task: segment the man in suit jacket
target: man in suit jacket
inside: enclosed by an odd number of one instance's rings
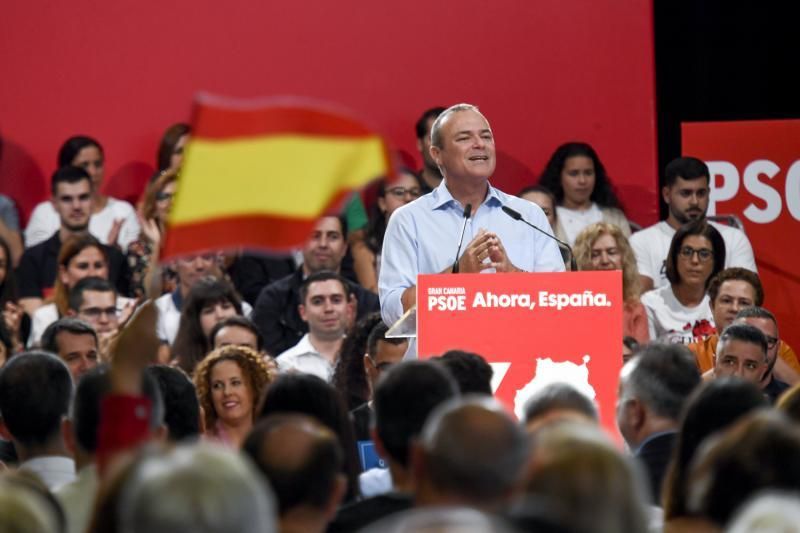
[[[701,378],[691,352],[682,345],[666,345],[652,344],[645,348],[630,360],[621,370],[617,404],[617,425],[631,452],[643,463],[650,482],[654,502],[660,503],[662,480],[671,456],[679,419],[684,403],[694,388],[700,384]]]

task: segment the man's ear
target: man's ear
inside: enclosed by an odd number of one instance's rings
[[[669,198],[670,188],[669,186],[663,186],[661,190],[661,192],[662,198],[665,203],[669,205],[668,198]]]
[[[307,322],[307,317],[305,308],[304,304],[299,304],[298,307],[298,311],[301,318],[304,322]]]
[[[335,516],[341,503],[346,495],[348,484],[347,478],[340,472],[335,478],[331,492],[327,503],[325,506],[325,514],[330,520]]]
[[[74,424],[70,419],[66,417],[62,419],[61,426],[61,432],[66,447],[73,457],[77,454],[77,444],[74,432]]]
[[[431,156],[439,167],[441,167],[441,149],[435,145],[431,145],[429,151],[429,152]]]
[[[632,398],[626,401],[625,408],[629,423],[631,427],[638,431],[644,424],[646,417],[646,413],[641,402],[636,398]]]

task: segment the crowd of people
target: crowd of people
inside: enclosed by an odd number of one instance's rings
[[[156,171],[137,206],[102,194],[105,164],[102,144],[87,136],[73,136],[59,149],[48,200],[36,206],[24,230],[9,198],[0,201],[0,530],[67,533],[437,531],[649,532],[746,531],[769,522],[776,531],[797,531],[800,494],[800,358],[781,336],[756,268],[752,247],[742,229],[706,218],[711,180],[705,163],[690,156],[674,159],[664,170],[660,193],[668,209],[667,219],[646,228],[628,220],[608,170],[590,144],[572,141],[557,147],[537,181],[512,196],[491,186],[496,146],[489,122],[475,106],[463,104],[426,110],[414,127],[423,168],[384,178],[342,214],[322,216],[296,254],[281,256],[248,250],[209,251],[163,263],[158,256],[191,130],[183,123],[168,128],[157,151]],[[390,327],[415,305],[418,273],[563,272],[572,263],[580,270],[621,271],[622,332],[616,421],[625,449],[600,425],[598,405],[568,383],[552,383],[529,398],[522,421],[492,396],[493,370],[487,359],[460,346],[430,359],[418,359],[414,339],[388,336]],[[515,219],[521,218],[544,231],[535,232]]]

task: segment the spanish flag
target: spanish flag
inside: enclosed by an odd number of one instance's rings
[[[250,102],[232,101],[210,96],[199,96],[194,107],[191,134],[169,219],[162,255],[163,259],[207,251],[241,247],[283,251],[299,246],[306,240],[317,218],[340,206],[347,197],[371,181],[392,174],[391,161],[387,145],[383,138],[360,122],[344,114],[293,100]]]

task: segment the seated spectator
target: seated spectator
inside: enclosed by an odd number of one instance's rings
[[[351,410],[351,414],[356,435],[357,441],[367,441],[371,439],[371,431],[373,416],[373,396],[379,379],[388,369],[402,361],[408,346],[408,338],[386,338],[388,327],[380,320],[380,316],[376,313],[377,322],[369,333],[364,354],[361,358],[361,366],[354,371],[360,372],[362,381],[366,375],[366,382],[368,389],[364,403]]]
[[[300,298],[300,287],[304,279],[314,273],[325,270],[340,273],[342,259],[347,251],[345,237],[347,230],[343,217],[323,216],[316,224],[314,229],[303,247],[303,265],[292,274],[265,287],[259,296],[253,311],[252,318],[264,336],[266,349],[269,354],[280,354],[298,343],[308,330],[308,324],[301,319],[298,308],[302,302]],[[350,288],[348,292],[354,294],[356,305],[356,316],[350,318],[347,328],[355,321],[372,312],[379,310],[379,301],[377,295],[354,284],[349,284]]]
[[[132,301],[126,308],[121,310],[119,300],[114,289],[106,279],[91,277],[80,280],[70,292],[68,315],[84,321],[93,327],[98,337],[99,356],[107,362],[110,358],[110,344],[117,334],[120,326],[128,317],[133,310]]]
[[[186,441],[195,441],[203,432],[202,421],[196,388],[187,374],[178,368],[158,364],[148,366],[144,371],[158,386],[164,407],[163,421],[167,429],[167,441],[174,444]]]
[[[783,361],[778,354],[778,346],[780,342],[777,320],[771,312],[761,307],[748,307],[740,311],[733,323],[738,324],[748,324],[758,329],[764,334],[767,345],[767,367],[758,385],[769,399],[773,405],[783,393],[790,388],[790,384],[776,376],[776,369]],[[793,383],[797,383],[800,376],[784,366],[783,375],[789,374]]]
[[[7,258],[8,269],[16,267],[23,252],[23,244],[17,208],[13,200],[7,196],[0,194],[0,241],[4,242],[8,251]]]
[[[62,246],[71,237],[82,237],[86,235],[92,206],[93,185],[89,174],[81,168],[66,165],[54,173],[51,182],[51,204],[60,219],[60,226],[45,240],[27,249],[21,258],[17,273],[20,295],[20,305],[30,315],[43,304],[44,299],[51,296],[54,284],[64,263],[59,263]],[[122,295],[128,295],[129,272],[123,255],[117,248],[100,244],[105,257],[108,278]],[[81,246],[78,253],[85,249]]]
[[[443,402],[458,395],[457,385],[452,377],[439,366],[427,361],[407,361],[390,368],[376,386],[374,393],[375,422],[372,437],[379,454],[387,462],[391,481],[389,491],[342,507],[329,527],[329,533],[355,531],[386,516],[410,508],[412,504],[411,495],[413,488],[410,451],[414,440],[418,437],[430,413]]]
[[[748,413],[760,409],[768,407],[767,401],[756,386],[751,383],[735,378],[722,378],[704,383],[690,395],[682,414],[674,453],[667,469],[663,492],[664,518],[668,525],[680,524],[690,517],[687,507],[688,481],[689,469],[699,448],[709,436],[728,427]]]
[[[382,320],[379,313],[371,313],[357,321],[347,334],[342,344],[332,379],[332,383],[346,401],[348,409],[352,411],[366,403],[371,399],[371,391],[366,370],[365,355],[368,351],[368,339],[372,331]],[[369,423],[365,429],[369,430]]]
[[[532,434],[542,427],[554,421],[566,420],[586,422],[599,425],[599,414],[595,402],[568,383],[552,383],[539,390],[530,397],[525,405],[525,414],[524,423],[528,432]]]
[[[423,165],[418,174],[421,180],[422,188],[422,194],[426,194],[439,186],[443,178],[441,171],[435,160],[430,153],[431,141],[431,133],[432,127],[437,117],[447,109],[447,108],[438,106],[427,109],[415,123],[415,133],[417,140],[417,148],[420,153]]]
[[[92,326],[82,320],[72,317],[66,317],[53,322],[44,332],[42,338],[42,349],[57,355],[67,366],[74,381],[77,382],[81,376],[98,364],[100,359],[99,344],[97,333]]]
[[[688,344],[713,332],[714,323],[706,291],[711,279],[722,270],[725,259],[725,245],[718,231],[704,220],[697,220],[682,227],[675,233],[667,258],[667,274],[670,284],[643,294],[641,301],[647,311],[650,339],[655,341]]]
[[[255,352],[248,348],[236,346],[227,346],[213,351],[198,365],[194,377],[194,381],[198,397],[205,419],[205,436],[230,448],[238,449],[252,428],[258,401],[273,378],[261,357]]]
[[[250,319],[238,315],[234,315],[226,318],[218,322],[211,330],[209,334],[209,341],[213,350],[228,345],[244,346],[263,354],[264,350],[263,338],[255,325]]]
[[[31,320],[18,303],[18,291],[15,271],[12,262],[12,254],[7,242],[0,237],[0,311],[2,315],[2,322],[9,337],[11,348],[8,355],[24,350],[31,327]]]
[[[244,443],[243,450],[255,463],[265,476],[277,499],[280,530],[313,533],[322,533],[333,516],[346,491],[347,480],[341,472],[343,454],[336,435],[328,428],[311,417],[297,414],[276,414],[265,418],[256,425]]]
[[[159,144],[156,157],[157,169],[160,172],[176,172],[180,170],[183,161],[184,151],[190,135],[190,126],[185,123],[176,123],[169,126],[165,131]]]
[[[380,182],[377,193],[377,201],[370,215],[365,237],[351,242],[351,252],[353,256],[355,273],[359,284],[367,290],[377,293],[378,277],[383,239],[388,221],[394,211],[400,207],[420,197],[422,193],[420,179],[414,173],[407,169],[400,169],[397,178],[391,182],[384,180]]]
[[[689,492],[687,496],[690,511],[708,519],[721,528],[726,527],[735,513],[749,499],[764,490],[800,491],[800,462],[797,457],[800,446],[800,430],[790,421],[778,413],[766,411],[748,415],[703,448],[692,466],[689,477]]]
[[[529,201],[539,206],[546,216],[552,231],[557,223],[556,198],[554,194],[547,188],[539,185],[533,185],[523,188],[516,196]]]
[[[618,226],[600,221],[590,225],[583,229],[576,238],[574,252],[578,269],[582,271],[601,270],[617,270],[622,272],[623,320],[623,335],[632,337],[642,344],[650,341],[647,314],[640,300],[641,292],[640,279],[636,266],[636,260],[628,240]]]
[[[483,394],[491,396],[493,394],[492,385],[493,370],[483,357],[477,354],[460,350],[450,350],[438,357],[431,358],[435,362],[442,365],[455,379],[462,395],[473,394]]]
[[[77,469],[77,480],[57,488],[55,493],[66,514],[69,533],[80,533],[88,531],[100,482],[97,470],[95,454],[98,446],[98,434],[102,399],[111,392],[111,384],[107,365],[101,365],[87,372],[78,382],[70,411],[70,415],[64,429],[65,439],[71,452],[74,456]],[[164,433],[162,424],[164,411],[157,384],[149,378],[144,378],[142,386],[143,395],[150,400],[153,406],[148,422],[150,428],[155,434]]]
[[[39,351],[30,351],[12,358],[0,371],[0,416],[2,420],[0,427],[4,437],[12,441],[20,462],[20,469],[34,473],[51,491],[76,479],[75,463],[66,447],[61,429],[62,420],[67,414],[73,391],[73,382],[66,365],[52,354]]]
[[[197,365],[211,350],[209,335],[215,325],[226,318],[242,314],[243,309],[241,301],[234,289],[227,281],[219,280],[210,276],[199,280],[193,285],[187,296],[185,303],[182,307],[178,330],[172,348],[172,354],[178,365],[186,372],[191,375]]]
[[[127,249],[128,244],[138,237],[140,229],[135,210],[129,203],[101,194],[104,174],[104,154],[101,145],[94,139],[84,136],[73,136],[65,141],[59,151],[57,164],[59,168],[71,166],[83,169],[91,179],[91,219],[88,223],[88,231],[103,243],[112,246],[119,246],[123,251]],[[37,205],[31,214],[25,233],[25,245],[29,248],[45,241],[59,229],[59,216],[58,207],[53,203],[45,201]]]
[[[485,511],[504,510],[521,492],[530,451],[530,441],[524,430],[495,399],[479,396],[450,399],[438,406],[428,418],[412,451],[412,468],[414,475],[414,497],[416,506],[462,505]]]
[[[680,415],[687,397],[702,381],[691,353],[684,346],[651,344],[645,347],[623,367],[620,376],[617,406],[617,422],[620,432],[633,455],[638,458],[646,469],[649,481],[651,501],[657,504],[661,500],[662,482],[675,443]]]
[[[135,240],[130,243],[127,249],[127,259],[131,274],[131,293],[138,298],[145,295],[147,276],[153,274],[149,271],[158,263],[158,254],[161,244],[161,239],[164,234],[167,218],[172,206],[172,200],[177,189],[177,171],[171,170],[162,172],[152,177],[145,189],[139,209],[141,231]],[[162,291],[166,294],[176,289],[176,275],[173,269],[169,267],[163,267],[160,272],[156,272],[161,278]]]
[[[668,254],[672,240],[677,230],[689,222],[705,219],[709,204],[710,183],[708,166],[702,161],[693,157],[680,157],[670,162],[665,169],[661,196],[668,208],[668,218],[644,229],[631,236],[630,242],[637,259],[637,265],[644,291],[669,285],[670,281],[667,276]],[[732,267],[741,267],[756,272],[756,266],[751,245],[744,232],[726,225],[709,222],[719,232],[725,245],[724,263],[718,266],[719,270]]]
[[[123,480],[117,515],[112,530],[130,533],[187,533],[210,532],[271,533],[277,531],[274,499],[263,479],[256,472],[251,462],[240,454],[214,446],[201,444],[178,446],[167,451],[145,454],[135,462]]]
[[[765,335],[757,328],[748,324],[738,324],[734,323],[723,331],[718,344],[712,378],[728,377],[738,377],[754,384],[759,385],[767,369],[768,364],[767,355],[768,344]]]
[[[276,362],[281,373],[292,371],[312,374],[326,381],[330,382],[352,313],[352,296],[350,284],[339,275],[329,271],[320,271],[308,276],[301,285],[299,290],[300,302],[298,309],[301,318],[308,326],[308,331],[295,346],[289,348],[276,357]]]
[[[657,530],[648,526],[647,493],[646,486],[635,465],[619,451],[596,426],[568,421],[562,421],[542,427],[536,435],[524,500],[514,506],[510,514],[514,524],[522,531],[536,531],[637,533]]]
[[[352,426],[343,400],[336,390],[329,384],[315,376],[307,374],[292,373],[290,374],[281,374],[271,383],[262,399],[258,417],[262,419],[276,413],[290,413],[303,414],[313,417],[331,430],[336,434],[344,454],[344,462],[341,470],[348,482],[345,501],[353,501],[359,493],[356,481],[359,468]]]
[[[594,149],[588,144],[580,142],[569,142],[558,147],[549,160],[539,180],[539,184],[553,192],[557,202],[557,221],[553,229],[555,236],[571,245],[582,230],[590,224],[603,221],[618,226],[625,237],[630,236],[630,226],[621,209],[609,178],[603,165]]]

